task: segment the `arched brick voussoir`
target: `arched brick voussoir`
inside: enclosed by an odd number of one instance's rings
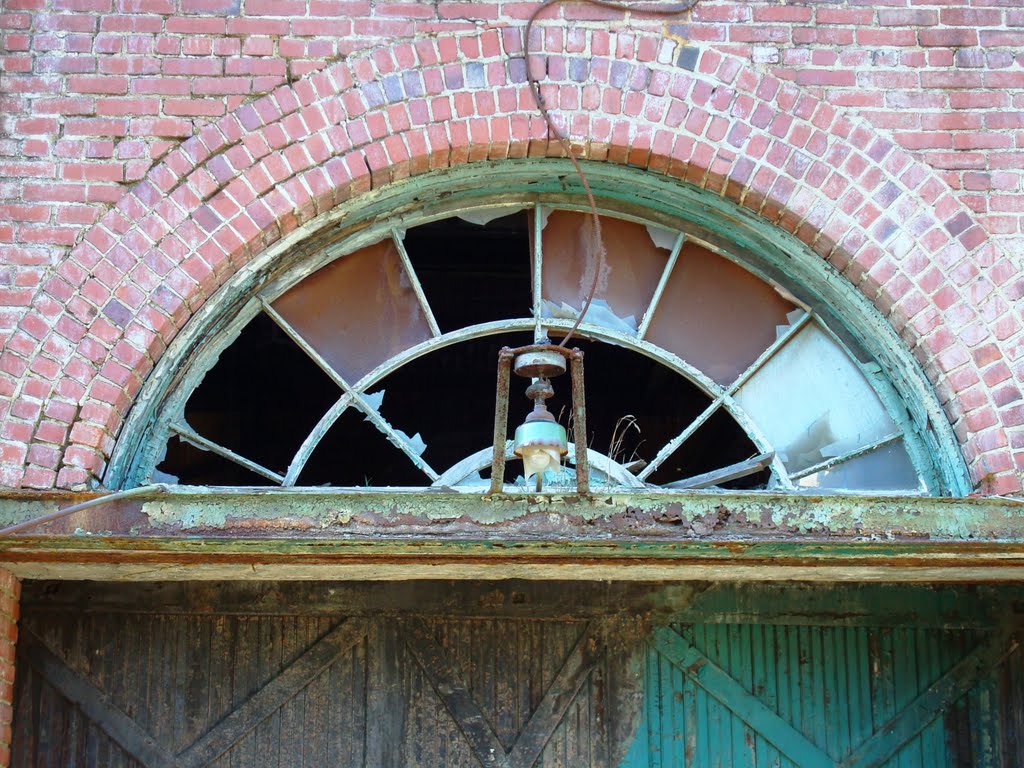
[[[180,145],[95,226],[45,286],[0,361],[0,393],[8,423],[0,456],[0,483],[76,487],[100,476],[115,436],[148,371],[189,318],[224,281],[272,243],[343,201],[407,176],[478,160],[562,154],[530,107],[517,29],[405,42],[333,66],[238,109]],[[976,478],[986,477],[995,493],[1020,489],[1021,457],[1008,448],[1012,430],[1020,428],[1021,314],[1013,308],[1024,289],[1019,265],[984,241],[970,212],[960,207],[940,178],[869,127],[796,87],[755,71],[740,60],[706,50],[694,72],[675,66],[675,43],[658,38],[587,31],[589,56],[550,51],[544,97],[581,157],[638,166],[718,192],[793,234],[835,265],[887,315],[932,377],[955,425]]]

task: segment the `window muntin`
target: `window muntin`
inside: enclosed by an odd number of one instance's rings
[[[315,399],[302,388],[278,402],[321,408],[325,376],[337,395],[302,438],[280,435],[297,445],[285,464],[280,446],[272,467],[253,457],[244,444],[206,433],[193,419],[193,400],[203,398],[202,385],[188,398],[182,414],[167,421],[173,450],[153,477],[169,472],[187,483],[306,485],[326,483],[344,486],[431,486],[478,490],[489,467],[494,360],[505,336],[513,333],[520,344],[542,334],[558,339],[573,323],[597,268],[580,245],[587,223],[580,211],[540,206],[513,214],[506,208],[471,211],[400,231],[339,257],[284,289],[258,296],[262,318],[318,368]],[[595,487],[687,487],[687,479],[760,458],[761,463],[746,477],[721,480],[722,487],[921,492],[926,487],[903,442],[911,436],[884,407],[863,367],[805,306],[695,237],[622,214],[602,217],[608,255],[593,306],[579,329],[580,344],[596,345],[588,359],[588,414],[610,412],[600,445],[587,436]],[[636,377],[605,387],[593,384],[595,361],[614,350],[618,370],[634,370],[643,360],[668,374],[681,396],[646,397]],[[465,355],[483,375],[446,363],[432,374],[429,362],[442,352],[476,347]],[[419,382],[449,379],[451,399],[420,402]],[[196,472],[196,447],[216,458],[222,472]],[[439,410],[461,415],[427,429],[422,416]],[[419,364],[423,372],[392,388],[401,369]],[[620,402],[601,402],[604,388],[621,394]],[[264,413],[256,409],[237,421],[265,421]],[[639,420],[639,445],[629,424]],[[459,247],[464,235],[473,248]],[[686,407],[665,407],[676,399]]]

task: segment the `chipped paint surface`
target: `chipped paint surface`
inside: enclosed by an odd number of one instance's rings
[[[758,493],[642,493],[617,496],[568,497],[459,494],[406,491],[383,492],[175,488],[169,494],[128,500],[90,509],[51,524],[37,535],[8,537],[0,542],[0,560],[21,577],[104,578],[494,578],[722,578],[977,580],[1024,578],[1024,541],[1019,520],[1024,508],[1010,500],[781,495]],[[49,512],[73,499],[68,494],[10,494],[0,499],[0,514],[6,523]]]

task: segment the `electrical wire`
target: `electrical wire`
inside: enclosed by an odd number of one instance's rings
[[[607,255],[602,236],[600,218],[595,198],[583,168],[573,152],[569,139],[558,130],[544,102],[540,84],[532,72],[530,42],[534,25],[542,13],[549,7],[572,2],[620,12],[659,17],[673,17],[692,10],[701,0],[691,0],[686,3],[669,6],[633,6],[607,0],[545,0],[532,11],[525,28],[524,53],[526,76],[538,110],[545,121],[549,136],[556,139],[571,162],[583,186],[591,213],[593,225],[593,250],[597,261],[593,282],[586,300],[574,324],[558,346],[565,347],[577,331],[595,296]],[[539,53],[544,54],[543,41]]]

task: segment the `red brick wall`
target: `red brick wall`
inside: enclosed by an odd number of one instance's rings
[[[10,758],[11,730],[15,667],[15,650],[19,612],[20,582],[8,572],[0,570],[0,768],[6,768],[9,764]]]
[[[535,5],[527,2],[361,2],[354,0],[7,0],[0,21],[4,49],[0,151],[0,382],[0,485],[78,487],[99,476],[132,398],[161,351],[212,290],[271,241],[340,200],[405,175],[475,159],[550,152],[512,57],[521,51],[521,21]],[[1022,327],[1024,236],[1024,14],[1016,0],[868,0],[791,4],[706,1],[670,25],[573,4],[558,9],[544,32],[550,78],[583,152],[592,158],[637,165],[716,189],[798,235],[833,263],[885,313],[933,379],[976,479],[986,492],[1019,492],[1024,468],[1024,339]]]

